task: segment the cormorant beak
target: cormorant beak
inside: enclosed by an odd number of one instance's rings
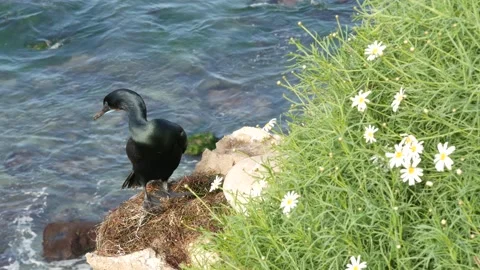
[[[93,120],[96,120],[105,114],[110,112],[112,111],[110,107],[106,104],[105,104],[101,111],[100,111],[94,115]]]

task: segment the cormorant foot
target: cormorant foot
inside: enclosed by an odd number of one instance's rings
[[[193,193],[189,192],[173,192],[173,191],[168,193],[169,198],[173,198],[188,197],[193,196]]]
[[[193,194],[190,192],[174,192],[172,191],[168,192],[161,190],[155,192],[155,197],[167,198],[168,199],[172,198],[176,198],[192,196]]]
[[[161,202],[159,201],[153,202],[155,201],[149,200],[144,200],[142,205],[143,209],[147,211],[147,212],[157,207],[161,206]]]

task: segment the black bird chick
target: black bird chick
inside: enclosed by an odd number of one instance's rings
[[[106,113],[115,110],[122,110],[128,112],[129,128],[131,136],[126,145],[126,153],[133,167],[132,171],[123,184],[122,188],[131,188],[140,186],[144,188],[145,197],[144,198],[143,208],[148,209],[154,204],[146,189],[147,183],[152,180],[162,180],[162,192],[169,197],[181,195],[174,193],[169,193],[167,182],[169,178],[178,166],[180,162],[181,158],[187,147],[187,136],[182,127],[175,123],[162,119],[155,119],[148,121],[145,103],[141,96],[134,91],[127,89],[119,89],[111,92],[104,98],[102,110],[94,116],[94,120],[96,120]]]

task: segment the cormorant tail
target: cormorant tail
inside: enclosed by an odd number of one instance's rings
[[[140,182],[139,184],[138,181],[137,181],[135,173],[132,171],[128,176],[122,185],[122,189],[127,188],[131,188],[135,187],[140,186]]]

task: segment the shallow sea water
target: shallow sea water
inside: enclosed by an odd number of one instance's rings
[[[295,48],[287,43],[290,37],[299,38],[308,43],[311,38],[296,25],[299,20],[321,35],[328,34],[336,26],[335,15],[339,15],[342,22],[349,22],[356,1],[306,1],[290,5],[269,4],[264,2],[215,0],[205,1],[121,0],[2,0],[0,7],[0,269],[90,269],[82,259],[48,263],[42,259],[42,230],[49,222],[65,220],[99,220],[111,209],[138,191],[119,189],[131,167],[123,149],[129,135],[124,113],[109,114],[94,122],[91,117],[101,108],[103,97],[112,90],[125,87],[135,90],[145,97],[149,118],[165,118],[181,124],[189,134],[211,130],[219,138],[244,125],[262,125],[286,110],[289,104],[282,96],[288,92],[275,84],[288,69],[287,53]],[[186,156],[172,178],[178,177],[193,170],[198,159]],[[39,50],[35,48],[49,43],[50,48]]]

